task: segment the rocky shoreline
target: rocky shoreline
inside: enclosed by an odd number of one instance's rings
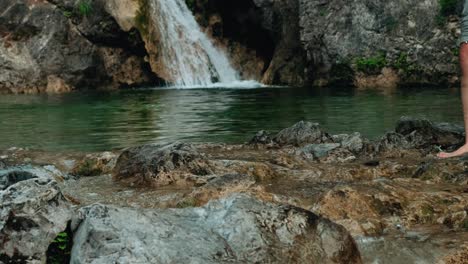
[[[439,160],[434,157],[439,147],[451,150],[464,141],[463,128],[449,124],[436,124],[427,120],[404,117],[398,123],[395,130],[374,141],[365,139],[358,133],[346,135],[330,135],[319,124],[302,121],[273,135],[261,130],[248,143],[241,145],[173,143],[169,144],[151,144],[130,148],[123,151],[87,154],[79,153],[47,153],[39,151],[13,149],[2,151],[0,158],[0,263],[44,263],[60,256],[74,263],[163,263],[195,261],[206,263],[286,263],[372,263],[377,260],[381,263],[464,263],[468,238],[468,183],[466,158]]]

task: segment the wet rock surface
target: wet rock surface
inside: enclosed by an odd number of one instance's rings
[[[114,178],[118,180],[129,181],[138,184],[151,184],[156,186],[160,186],[187,180],[192,176],[204,176],[210,174],[211,170],[209,161],[192,145],[184,143],[175,143],[166,145],[152,144],[127,149],[118,158],[114,171]]]
[[[76,228],[71,262],[101,263],[120,262],[156,262],[161,263],[182,262],[223,263],[234,262],[245,262],[252,263],[265,262],[274,263],[297,262],[330,263],[362,263],[354,241],[343,228],[301,209],[288,206],[279,206],[265,203],[244,195],[235,195],[219,200],[215,200],[200,208],[191,208],[172,210],[142,210],[118,208],[104,205],[94,205],[80,209],[80,217],[74,218],[72,227]],[[132,247],[130,251],[120,249]]]
[[[78,207],[85,207],[82,220],[76,219],[79,236],[100,238],[88,243],[81,237],[80,247],[73,250],[80,259],[95,260],[119,258],[125,259],[154,258],[150,253],[126,254],[111,247],[111,243],[100,237],[101,233],[93,234],[83,226],[96,225],[110,241],[119,241],[121,228],[112,229],[101,224],[107,221],[116,221],[116,227],[122,216],[142,215],[146,223],[162,221],[160,217],[170,217],[172,223],[182,223],[185,216],[192,219],[193,215],[202,212],[208,218],[243,209],[226,202],[247,197],[249,206],[256,210],[258,204],[267,204],[276,208],[283,208],[286,204],[309,211],[343,226],[355,239],[365,263],[381,262],[386,263],[432,263],[463,254],[463,246],[468,234],[467,158],[437,160],[438,147],[451,149],[457,146],[463,138],[463,132],[454,125],[433,123],[427,120],[404,117],[397,124],[395,130],[376,140],[368,140],[358,133],[331,135],[314,123],[300,122],[273,135],[263,132],[259,133],[248,144],[242,145],[176,143],[163,145],[152,144],[131,148],[119,153],[48,155],[20,149],[10,150],[0,153],[5,165],[28,162],[34,164],[52,164],[73,175],[61,174],[59,184],[67,198]],[[228,238],[208,234],[202,225],[192,236],[192,229],[181,229],[191,242],[202,233],[211,246],[208,251],[189,254],[203,260],[208,256],[219,256],[218,262],[244,259],[241,251],[236,251]],[[31,181],[28,174],[7,173],[0,183],[3,189],[20,180]],[[284,253],[282,260],[304,256],[309,253],[299,253],[288,246],[266,242],[269,246],[296,253]],[[98,170],[90,176],[87,170],[78,170],[86,160],[99,163]],[[93,253],[89,243],[96,243],[105,248],[102,255]],[[139,228],[125,227],[121,232],[133,233],[128,239],[137,237]],[[216,255],[219,248],[226,248],[219,241],[226,242],[235,254],[225,250]],[[277,237],[268,234],[266,241],[277,241]],[[223,204],[214,213],[213,204]],[[145,247],[150,247],[149,237],[145,237]],[[165,258],[173,257],[169,249]],[[113,174],[108,174],[115,161]],[[168,208],[177,208],[181,210],[164,210]],[[337,239],[345,243],[340,234]],[[260,254],[258,258],[269,261]],[[71,162],[74,166],[65,166]]]
[[[274,141],[280,145],[286,145],[301,146],[305,144],[322,143],[329,142],[331,141],[329,135],[324,132],[320,127],[319,123],[314,123],[301,121],[291,127],[285,129],[281,131],[274,137]]]

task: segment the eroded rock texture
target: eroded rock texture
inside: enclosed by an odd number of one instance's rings
[[[118,11],[126,7],[124,1],[120,1],[117,6],[115,1],[91,1],[91,11],[84,13],[79,11],[80,1],[69,1],[55,0],[47,1],[7,0],[0,3],[0,87],[0,93],[27,93],[48,92],[53,93],[66,92],[77,89],[114,88],[119,88],[157,82],[157,78],[151,71],[148,64],[143,59],[146,52],[137,31],[128,26],[128,18],[124,12]]]
[[[38,167],[28,167],[17,167],[0,170],[0,262],[11,263],[25,263],[27,259],[31,263],[44,263],[48,246],[54,240],[58,233],[64,231],[72,215],[70,205],[65,199],[56,181],[54,180],[53,171]]]
[[[144,183],[156,186],[161,186],[176,183],[186,184],[198,176],[205,176],[211,173],[211,168],[210,163],[194,146],[184,143],[175,143],[171,144],[151,144],[130,148],[124,151],[118,158],[114,171],[114,179],[140,184]]]
[[[205,207],[170,210],[150,210],[119,208],[97,204],[81,209],[79,216],[74,218],[73,225],[75,232],[71,262],[76,263],[112,263],[116,262],[133,263],[172,263],[176,262],[223,263],[237,262],[242,263],[362,263],[353,238],[342,227],[302,209],[289,206],[281,206],[265,203],[245,195],[234,195],[223,199],[211,201]]]

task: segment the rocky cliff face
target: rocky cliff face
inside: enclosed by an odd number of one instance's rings
[[[25,0],[13,1],[7,0],[0,3],[0,86],[0,93],[7,93],[64,92],[79,89],[108,88],[118,88],[156,82],[157,78],[149,69],[148,65],[144,60],[145,51],[141,40],[136,31],[125,27],[125,14],[120,11],[115,1],[93,1],[92,6],[88,6],[86,1],[53,0],[49,1],[29,1]],[[117,23],[115,17],[120,18],[122,26]]]
[[[309,64],[308,70],[316,83],[345,82],[353,81],[356,85],[362,87],[379,85],[392,86],[409,84],[413,83],[438,84],[451,83],[456,81],[458,72],[457,57],[458,50],[456,41],[459,35],[458,18],[450,14],[456,14],[457,5],[447,6],[446,1],[431,0],[425,1],[369,1],[365,0],[345,1],[318,1],[300,0],[300,12],[301,40],[306,51]]]
[[[254,79],[269,84],[296,85],[355,85],[359,87],[392,87],[417,84],[444,85],[458,83],[458,54],[457,39],[460,33],[457,14],[462,1],[415,0],[405,1],[336,0],[324,2],[319,0],[187,0],[187,4],[195,13],[198,21],[212,37],[216,43],[227,51],[233,64],[245,79]],[[158,53],[157,38],[148,17],[148,1],[140,1],[30,0],[8,1],[0,2],[0,93],[15,93],[58,92],[92,88],[120,88],[161,82],[162,68],[154,58]]]
[[[231,7],[228,13],[220,6],[226,6],[226,1],[212,0],[210,1],[195,1],[194,10],[205,16],[208,21],[216,14],[221,18],[221,26],[217,23],[212,31],[221,31],[215,28],[222,28],[222,36],[239,42],[259,54],[265,66],[261,74],[263,83],[272,84],[302,85],[306,84],[325,85],[346,84],[361,87],[394,87],[404,85],[420,84],[441,85],[458,83],[458,52],[457,39],[460,33],[457,14],[462,2],[432,0],[424,1],[377,1],[357,0],[351,1],[289,0],[285,1],[267,0],[249,0],[237,2],[237,9]],[[251,35],[231,32],[249,32],[250,29],[260,33]],[[236,26],[232,27],[233,17],[237,17]]]

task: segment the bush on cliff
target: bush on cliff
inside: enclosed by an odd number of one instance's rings
[[[355,60],[356,68],[358,71],[363,72],[367,74],[375,74],[379,73],[382,68],[386,66],[387,66],[387,62],[385,53],[382,52],[377,55],[372,57],[362,58],[358,58]]]
[[[444,16],[444,17],[452,15],[455,15],[457,11],[457,8],[458,0],[439,0],[440,10],[440,15]]]
[[[92,9],[92,4],[90,0],[82,0],[78,2],[76,6],[77,12],[82,16],[87,16],[91,13]]]

